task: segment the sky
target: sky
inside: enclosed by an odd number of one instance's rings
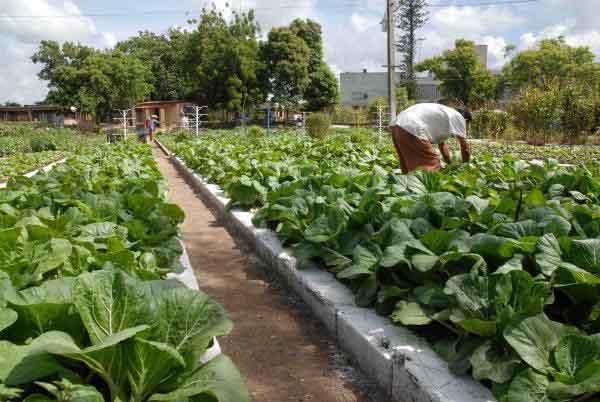
[[[30,58],[41,40],[76,41],[102,48],[109,48],[141,30],[163,32],[172,26],[185,26],[187,18],[199,16],[202,7],[217,7],[229,15],[232,9],[243,10],[254,8],[264,34],[272,27],[285,25],[295,18],[311,18],[322,24],[326,60],[335,73],[367,70],[381,72],[386,61],[386,37],[380,25],[385,9],[386,0],[180,0],[176,2],[119,0],[0,0],[0,103],[11,101],[30,103],[44,99],[47,92],[46,84],[37,78],[38,66],[31,63]],[[514,1],[510,0],[429,0],[429,23],[418,33],[421,38],[418,55],[419,61],[452,47],[455,39],[463,37],[489,46],[489,67],[500,68],[507,61],[504,57],[504,47],[511,43],[521,50],[533,47],[542,38],[564,35],[570,44],[588,46],[600,58],[600,0],[540,0],[524,3],[489,6],[482,3]]]

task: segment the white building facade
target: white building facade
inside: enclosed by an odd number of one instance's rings
[[[349,72],[340,74],[340,83],[341,101],[343,106],[356,107],[365,107],[377,97],[388,97],[387,80],[387,72],[368,72],[364,69],[363,72]],[[435,79],[434,75],[430,75],[426,77],[417,77],[416,101],[420,103],[425,102],[435,102],[443,97],[439,89],[441,82]],[[475,50],[481,62],[486,68],[488,63],[488,49],[487,45],[477,45]],[[400,73],[396,73],[396,83],[402,83],[402,77]]]

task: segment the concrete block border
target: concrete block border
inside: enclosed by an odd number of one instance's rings
[[[29,177],[29,178],[35,175],[40,172],[47,172],[51,170],[56,166],[60,164],[62,164],[66,162],[67,158],[63,158],[63,159],[58,160],[47,165],[43,167],[24,174],[21,176]],[[4,183],[0,183],[0,189],[5,187],[7,186],[7,182],[2,182]]]
[[[230,210],[226,207],[229,201],[218,186],[206,183],[203,179],[188,168],[182,160],[175,156],[170,159],[178,170],[186,177],[205,203],[233,236],[251,247],[268,266],[293,290],[299,295],[310,308],[315,316],[320,319],[343,350],[348,354],[367,376],[376,381],[393,400],[407,402],[496,402],[489,390],[469,377],[458,377],[449,371],[447,363],[436,354],[427,342],[406,328],[394,325],[387,318],[379,316],[372,310],[356,307],[352,293],[330,274],[315,267],[299,270],[291,251],[284,248],[273,231],[255,227],[252,223],[253,213],[239,210]],[[160,147],[170,155],[164,146],[157,141]]]

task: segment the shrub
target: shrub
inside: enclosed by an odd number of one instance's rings
[[[561,106],[562,110],[561,121],[561,126],[570,142],[577,141],[577,139],[582,133],[592,131],[595,121],[595,107],[593,94],[589,87],[585,86],[580,83],[569,83],[561,90]]]
[[[509,113],[513,116],[513,120],[516,126],[524,131],[528,142],[532,140],[537,144],[540,140],[545,143],[548,137],[560,127],[561,113],[561,100],[560,89],[558,83],[554,82],[543,88],[531,85],[523,89],[519,95],[513,99],[509,106]]]
[[[491,138],[497,140],[503,138],[508,128],[510,120],[509,115],[504,111],[492,109],[481,109],[473,113],[473,121],[472,119],[470,130],[474,138]]]
[[[250,126],[248,129],[247,134],[249,138],[255,138],[255,139],[264,137],[266,134],[266,130],[259,126]]]
[[[179,143],[185,141],[190,138],[192,136],[190,132],[185,130],[179,130],[175,135],[175,141]]]
[[[57,149],[56,145],[54,142],[47,138],[39,137],[35,137],[30,140],[30,147],[33,153],[34,152],[53,151]]]
[[[329,116],[323,113],[314,113],[309,115],[306,119],[306,130],[309,136],[316,139],[321,139],[325,137],[330,127],[331,123]]]
[[[375,135],[371,130],[359,128],[355,128],[350,130],[350,142],[357,144],[367,144],[374,141]]]

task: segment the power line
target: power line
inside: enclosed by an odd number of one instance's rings
[[[538,0],[508,0],[500,1],[496,0],[494,1],[483,1],[472,3],[464,3],[464,2],[460,4],[448,3],[430,4],[429,7],[436,8],[463,7],[483,7],[494,6],[517,5],[537,2]]]
[[[131,9],[125,12],[90,12],[75,14],[34,15],[13,15],[1,14],[0,19],[53,19],[76,18],[101,18],[124,17],[130,17],[138,15],[184,14],[188,16],[195,12],[188,9],[160,9],[147,11]],[[307,8],[330,9],[359,8],[367,8],[363,1],[341,4],[329,5],[287,4],[265,7],[252,7],[248,9],[258,11],[288,9],[302,9]],[[515,5],[533,3],[540,0],[506,0],[502,1],[494,0],[471,3],[463,3],[459,4],[451,3],[446,3],[430,4],[429,7],[436,8],[463,7],[485,7],[494,6]]]

